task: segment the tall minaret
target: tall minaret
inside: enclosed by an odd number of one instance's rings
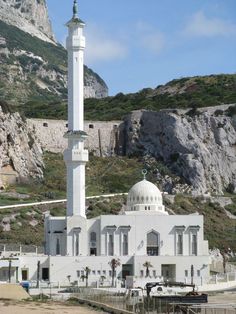
[[[65,136],[68,140],[68,147],[64,153],[64,159],[67,169],[67,216],[79,216],[86,217],[85,212],[85,165],[88,160],[88,151],[84,149],[84,141],[87,135],[84,131],[84,58],[85,38],[83,35],[84,22],[78,18],[78,13],[77,0],[74,0],[73,13],[73,17],[66,25],[68,28],[68,35],[66,43],[68,54],[68,131]]]

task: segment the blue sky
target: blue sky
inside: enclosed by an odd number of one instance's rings
[[[155,87],[176,78],[188,76],[224,73],[236,73],[236,0],[100,0],[78,0],[80,18],[86,22],[85,34],[87,42],[87,47],[85,53],[85,63],[101,76],[109,86],[109,94],[136,92],[147,87]],[[47,0],[48,8],[54,31],[59,42],[64,43],[68,29],[63,25],[71,18],[73,0]]]

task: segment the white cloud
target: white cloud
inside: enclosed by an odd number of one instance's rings
[[[124,42],[118,38],[114,38],[100,30],[95,26],[91,26],[87,29],[86,36],[86,55],[85,53],[86,62],[91,64],[99,61],[103,61],[105,62],[124,58],[128,55],[128,50]]]
[[[236,25],[228,21],[222,20],[224,19],[214,18],[208,18],[201,10],[193,15],[191,19],[187,25],[184,31],[185,35],[196,36],[210,37],[217,36],[228,36],[234,34],[236,34]]]
[[[165,46],[166,42],[164,34],[160,32],[161,31],[155,29],[150,25],[146,23],[142,22],[138,22],[140,23],[137,23],[136,27],[138,34],[137,33],[138,36],[139,44],[147,50],[155,54],[159,54],[163,49]]]
[[[165,41],[164,36],[162,33],[156,32],[154,33],[152,33],[148,34],[142,38],[141,42],[144,47],[153,53],[158,54],[162,51],[165,45]]]

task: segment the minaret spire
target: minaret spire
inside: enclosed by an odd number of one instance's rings
[[[77,0],[74,0],[73,9],[73,19],[78,18],[78,5]]]

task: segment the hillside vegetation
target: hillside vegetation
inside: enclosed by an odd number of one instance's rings
[[[67,52],[63,46],[59,45],[54,45],[34,37],[14,26],[12,26],[0,21],[0,100],[6,101],[13,105],[14,111],[19,111],[29,117],[41,116],[51,118],[62,118],[66,116],[67,86]],[[85,65],[85,86],[89,85],[92,86],[96,84],[98,88],[107,90],[106,84],[99,76]]]
[[[88,120],[110,120],[123,119],[125,115],[134,110],[143,109],[157,111],[161,109],[178,108],[197,108],[225,104],[236,103],[236,74],[229,75],[224,74],[217,75],[198,77],[177,79],[170,82],[165,85],[152,89],[150,88],[144,89],[137,93],[127,94],[120,93],[113,97],[108,97],[101,99],[85,99],[85,118]],[[27,117],[47,118],[48,113],[50,118],[67,118],[65,105],[60,102],[53,105],[55,110],[52,111],[51,107],[44,105],[44,104],[30,103],[25,105],[24,112]]]
[[[87,196],[111,193],[127,192],[133,184],[142,179],[141,170],[148,165],[142,160],[135,158],[131,159],[124,157],[114,157],[105,159],[91,156],[90,161],[86,167],[87,177],[86,192]],[[189,214],[197,212],[204,215],[205,231],[205,236],[208,240],[211,248],[216,247],[221,248],[230,247],[236,252],[236,220],[229,219],[225,213],[224,209],[217,204],[203,198],[194,198],[188,195],[178,194],[175,198],[175,203],[173,204],[166,199],[165,204],[167,208],[171,209],[177,214]],[[46,210],[50,210],[52,215],[56,216],[65,215],[65,204],[60,205],[40,206],[36,206],[32,208],[6,209],[0,211],[0,219],[1,223],[0,232],[1,243],[16,243],[42,245],[43,241],[43,214]],[[44,200],[49,199],[66,198],[66,172],[64,163],[61,154],[46,153],[44,157],[45,165],[44,180],[40,182],[32,182],[9,187],[7,193],[0,193],[0,205],[11,204]],[[107,199],[100,198],[87,201],[87,217],[90,218],[103,214],[118,214],[126,200],[125,196],[118,197]],[[149,171],[147,179],[155,183],[157,183],[155,169],[159,166],[160,171],[166,171],[161,168],[161,164],[155,164]],[[233,204],[226,206],[234,214],[236,206],[236,197],[232,195]],[[28,195],[28,200],[18,198],[23,195]],[[11,227],[9,231],[4,231],[7,225]]]
[[[127,95],[120,93],[115,96],[99,100],[90,99],[86,100],[85,105],[86,118],[93,120],[103,120],[122,119],[125,115],[133,110],[144,109],[157,111],[161,109],[178,108],[197,108],[225,104],[236,103],[236,74],[228,75],[221,74],[223,75],[215,75],[199,77],[177,79],[170,82],[165,85],[152,89],[150,88],[144,89],[137,93]]]

